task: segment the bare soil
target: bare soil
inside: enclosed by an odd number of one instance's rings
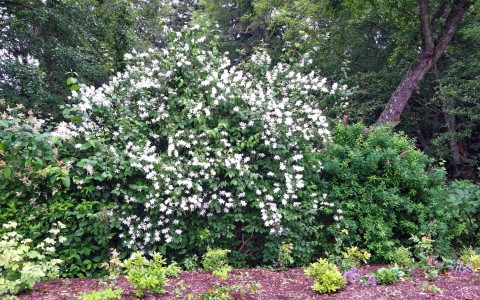
[[[306,275],[300,267],[283,271],[264,269],[238,269],[230,272],[227,280],[223,281],[218,277],[202,271],[184,272],[179,277],[169,279],[165,294],[161,295],[152,294],[146,295],[141,298],[136,297],[132,286],[125,278],[121,277],[116,281],[116,288],[123,288],[122,299],[144,299],[149,300],[186,299],[189,294],[198,296],[217,286],[236,286],[238,290],[232,293],[235,299],[250,300],[275,300],[300,299],[304,300],[317,299],[407,299],[415,300],[430,299],[447,299],[480,300],[480,271],[466,273],[451,271],[441,275],[434,281],[427,281],[420,269],[415,270],[411,277],[387,286],[378,285],[373,287],[364,286],[358,283],[350,283],[340,291],[326,295],[317,294],[311,290],[312,280]],[[103,289],[102,283],[97,279],[75,278],[73,279],[59,279],[37,283],[32,291],[18,295],[19,299],[26,300],[69,300],[74,299],[83,293]],[[441,294],[423,291],[422,284],[434,285],[442,290]],[[361,276],[365,275],[383,266],[368,266],[358,269]]]

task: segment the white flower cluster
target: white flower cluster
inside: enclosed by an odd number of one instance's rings
[[[329,95],[336,92],[326,84],[326,80],[313,74],[303,74],[286,64],[271,65],[271,59],[265,52],[252,55],[250,72],[231,65],[228,58],[206,48],[205,37],[188,31],[177,33],[165,30],[170,40],[167,47],[142,53],[133,52],[124,57],[132,62],[126,71],[118,74],[107,84],[99,88],[83,87],[74,95],[78,100],[77,110],[82,119],[80,123],[61,124],[59,135],[81,136],[104,141],[103,154],[111,158],[100,172],[137,174],[133,184],[128,185],[130,192],[124,194],[124,201],[132,209],[119,212],[124,231],[121,236],[128,247],[142,249],[159,242],[171,242],[182,233],[182,218],[189,214],[205,217],[241,211],[249,207],[257,208],[265,226],[271,228],[271,234],[282,234],[282,212],[289,207],[304,205],[297,193],[309,184],[303,180],[306,169],[319,171],[322,164],[310,165],[305,161],[305,155],[317,151],[330,135],[327,122],[319,105],[323,94]],[[123,186],[117,185],[117,190],[125,190]],[[90,167],[89,174],[96,172]]]

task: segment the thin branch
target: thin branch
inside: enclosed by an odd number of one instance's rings
[[[32,10],[34,10],[37,8],[32,5],[27,3],[26,3],[14,0],[0,0],[0,4],[4,5],[17,6],[25,8]]]
[[[440,19],[444,14],[446,10],[447,6],[447,0],[446,2],[445,0],[440,3],[436,12],[432,18],[432,19],[430,23],[432,29],[435,30],[436,27]]]
[[[435,62],[441,57],[445,50],[447,46],[452,40],[453,36],[457,29],[464,14],[469,8],[472,4],[472,0],[456,0],[447,18],[435,44],[435,51],[434,56]]]
[[[429,12],[428,1],[426,0],[419,0],[420,10],[421,29],[422,33],[422,40],[424,44],[424,49],[429,55],[433,54],[434,48],[435,47],[434,40],[432,32],[432,28],[430,27],[429,16]]]

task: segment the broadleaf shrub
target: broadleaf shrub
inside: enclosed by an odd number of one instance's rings
[[[464,234],[472,235],[475,228],[448,222],[455,219],[466,220],[460,213],[445,214],[445,188],[443,171],[432,167],[431,160],[415,148],[411,140],[384,127],[366,130],[360,125],[337,125],[332,135],[321,108],[323,99],[342,98],[346,88],[304,70],[308,60],[305,56],[289,64],[273,64],[266,53],[256,52],[241,65],[233,66],[227,56],[218,52],[215,40],[207,40],[204,33],[195,29],[176,32],[166,28],[160,34],[164,48],[140,53],[126,54],[126,69],[99,88],[83,86],[73,93],[64,111],[65,121],[51,126],[18,108],[4,112],[0,124],[0,174],[5,180],[0,180],[0,221],[17,220],[20,232],[36,241],[42,240],[51,223],[61,220],[67,225],[67,241],[58,251],[58,257],[66,262],[61,273],[67,276],[102,276],[102,262],[108,261],[110,247],[120,250],[123,258],[136,251],[147,253],[158,251],[170,260],[181,261],[212,249],[229,249],[231,266],[274,264],[278,259],[278,250],[284,244],[292,244],[291,261],[304,266],[325,251],[339,255],[342,248],[356,246],[371,251],[377,260],[384,259],[396,247],[406,243],[411,235],[431,234],[439,245],[445,245],[445,250]]]
[[[67,240],[56,249],[55,256],[63,261],[61,271],[63,276],[101,276],[101,262],[108,260],[108,251],[112,235],[111,226],[112,220],[109,212],[114,206],[109,187],[106,183],[100,184],[88,177],[85,169],[76,165],[81,151],[47,127],[44,121],[35,117],[32,112],[24,112],[21,106],[2,113],[0,125],[0,194],[0,224],[13,220],[18,223],[17,232],[33,240],[34,245],[40,243],[47,237],[51,225],[61,220],[66,226],[64,233]]]

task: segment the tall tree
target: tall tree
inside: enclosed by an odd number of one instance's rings
[[[74,70],[79,74],[81,83],[98,86],[105,82],[111,74],[120,71],[124,68],[124,54],[134,49],[142,51],[157,44],[157,38],[164,24],[179,25],[187,14],[189,1],[123,0],[0,0],[0,108],[21,103],[39,113],[51,113],[55,118],[60,115],[59,105],[64,103],[69,94],[65,82],[65,73]]]
[[[418,56],[414,65],[404,76],[391,97],[384,110],[378,119],[376,124],[390,123],[395,125],[400,122],[400,117],[405,107],[413,92],[416,90],[428,71],[433,67],[444,53],[448,45],[451,41],[461,21],[463,16],[472,4],[472,0],[455,0],[451,4],[443,0],[439,4],[432,15],[431,4],[426,0],[418,0],[419,8],[419,15],[421,26],[421,32],[422,44]]]

